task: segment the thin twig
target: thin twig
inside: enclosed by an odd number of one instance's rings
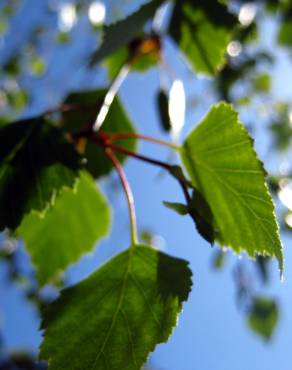
[[[141,134],[135,133],[102,133],[108,135],[109,139],[113,140],[124,139],[132,139],[130,138],[138,139],[151,142],[157,144],[172,148],[172,149],[179,150],[180,146],[176,144],[166,141],[149,136]]]
[[[95,137],[95,142],[99,145],[103,147],[112,149],[114,151],[119,152],[124,154],[151,164],[153,164],[169,171],[172,167],[171,165],[165,162],[158,160],[150,158],[146,156],[135,153],[125,148],[111,143],[103,140],[97,137]]]
[[[132,192],[132,191],[125,174],[117,158],[110,147],[106,146],[108,147],[105,147],[105,152],[108,157],[112,162],[114,166],[116,169],[121,181],[126,197],[127,200],[129,213],[131,230],[131,242],[132,246],[139,244],[138,243],[138,238],[136,218],[134,198]]]

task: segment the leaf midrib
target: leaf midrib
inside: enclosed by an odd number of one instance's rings
[[[126,288],[126,283],[128,279],[128,276],[130,273],[131,264],[133,256],[134,249],[137,248],[133,245],[129,247],[127,264],[123,278],[120,295],[116,310],[115,311],[112,318],[111,324],[106,335],[103,343],[95,359],[91,368],[91,370],[94,370],[97,362],[99,359],[102,353],[106,360],[106,357],[104,351],[106,345],[109,339],[111,333],[115,325],[117,318],[118,315],[121,310],[122,303],[123,301]]]

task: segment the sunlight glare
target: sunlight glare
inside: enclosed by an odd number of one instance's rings
[[[290,210],[292,210],[292,181],[288,181],[284,180],[286,181],[282,181],[282,186],[280,181],[280,189],[278,192],[278,196],[283,205],[287,207]]]
[[[97,1],[92,2],[89,7],[88,14],[89,19],[91,23],[95,26],[97,26],[103,24],[105,20],[106,14],[106,9],[105,4],[101,1],[97,0]]]
[[[228,44],[227,49],[227,53],[232,57],[236,57],[240,54],[242,50],[242,46],[241,46],[240,42],[236,41],[232,41]]]
[[[288,226],[292,228],[292,214],[290,213],[285,216],[285,221]]]
[[[253,21],[255,17],[257,9],[255,4],[251,3],[246,3],[245,5],[244,3],[240,9],[240,10],[238,18],[240,23],[244,26],[249,26]]]
[[[173,83],[170,90],[169,97],[169,108],[168,106],[170,120],[172,129],[172,133],[175,139],[178,137],[184,125],[186,104],[185,94],[183,82],[180,80],[176,79]]]
[[[58,20],[59,29],[63,32],[69,32],[77,22],[77,14],[75,5],[70,3],[65,3],[67,4],[62,4],[59,10],[59,22]]]

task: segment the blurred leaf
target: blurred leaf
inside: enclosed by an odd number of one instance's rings
[[[131,59],[131,70],[137,72],[143,72],[152,67],[157,63],[159,59],[160,41],[156,35],[150,35],[146,37],[133,39],[131,43],[128,46],[120,48],[115,52],[105,59],[105,64],[107,68],[108,74],[110,79],[114,79],[118,74],[118,73],[125,63],[126,63]],[[132,56],[135,55],[135,58]]]
[[[269,267],[270,258],[261,256],[257,256],[256,261],[256,266],[260,275],[261,279],[263,283],[267,283],[269,279],[269,271],[268,267]]]
[[[7,98],[11,109],[18,111],[19,111],[23,110],[26,106],[28,102],[28,93],[23,89],[16,89],[18,90],[6,91]]]
[[[48,283],[55,275],[79,259],[81,255],[92,250],[96,241],[105,236],[109,232],[110,215],[108,206],[104,198],[97,188],[93,180],[84,171],[81,175],[74,189],[63,189],[56,200],[54,205],[49,208],[44,216],[34,213],[25,216],[20,226],[17,230],[17,234],[25,241],[26,247],[31,255],[33,264],[36,266],[38,280],[41,285]]]
[[[12,77],[16,77],[19,75],[20,71],[20,63],[19,58],[18,56],[14,56],[7,61],[2,68],[5,73]]]
[[[242,97],[238,99],[237,98],[236,104],[239,106],[243,107],[248,106],[252,103],[252,99],[251,96],[244,96]]]
[[[55,40],[56,38],[56,41],[62,44],[66,44],[70,42],[71,41],[71,37],[69,33],[65,32],[60,32],[62,33],[57,34]]]
[[[224,65],[224,57],[228,43],[229,43],[233,29],[236,23],[234,16],[228,13],[226,6],[212,0],[207,0],[195,3],[190,0],[178,0],[175,5],[170,25],[170,34],[181,50],[185,55],[192,66],[197,72],[212,76]]]
[[[207,115],[202,121],[187,137],[181,151],[181,157],[194,185],[203,195],[210,207],[214,218],[214,224],[218,232],[218,241],[223,245],[229,246],[236,252],[246,251],[250,257],[254,257],[258,254],[277,257],[281,273],[283,269],[283,262],[282,247],[279,238],[279,232],[274,213],[274,206],[265,183],[265,174],[262,164],[258,159],[252,145],[252,141],[231,105],[220,103],[213,106]]]
[[[278,43],[283,46],[291,47],[292,45],[292,19],[290,19],[283,21],[280,25],[280,27],[278,33]]]
[[[148,3],[144,5],[138,10],[130,16],[111,25],[104,27],[104,35],[102,43],[98,50],[93,54],[91,60],[91,64],[93,65],[99,62],[110,55],[131,42],[138,35],[143,32],[143,27],[146,22],[153,17],[156,11],[159,7],[165,0],[153,0]]]
[[[212,261],[212,266],[215,270],[219,270],[222,269],[225,263],[225,261],[226,253],[221,249],[217,249],[219,250],[216,250],[213,256]]]
[[[255,333],[259,335],[266,340],[270,340],[272,336],[278,321],[278,307],[276,301],[263,297],[255,298],[249,313],[248,316],[248,322],[249,326]]]
[[[253,89],[258,93],[268,93],[271,89],[271,85],[272,83],[270,75],[266,73],[262,73],[257,75],[252,79],[252,81]]]
[[[171,129],[171,124],[169,114],[169,105],[168,96],[164,90],[159,90],[159,91],[156,98],[157,99],[156,104],[157,110],[159,115],[161,126],[164,131],[169,132]]]
[[[290,118],[290,109],[287,103],[279,103],[276,107],[276,116],[273,120],[269,127],[272,133],[272,138],[275,146],[278,150],[283,151],[288,150],[291,144],[292,132],[292,126]]]
[[[41,347],[40,358],[49,360],[51,370],[62,368],[65,362],[71,370],[96,368],[139,370],[146,361],[149,353],[154,350],[156,345],[167,340],[173,328],[177,323],[177,315],[181,310],[183,301],[187,300],[191,287],[191,273],[185,261],[166,255],[147,246],[138,245],[119,254],[78,285],[63,291],[59,299],[51,304],[44,313],[42,326],[45,330],[44,341]],[[79,324],[76,332],[76,323]]]
[[[92,126],[105,96],[107,90],[91,90],[93,91],[88,91],[72,93],[65,99],[64,104],[80,105],[84,108],[76,111],[67,112],[63,114],[63,121],[64,129],[70,132],[77,132],[89,126]],[[104,153],[103,148],[98,147],[95,142],[87,141],[83,154],[88,162],[85,165],[86,169],[95,177],[106,175],[112,170],[113,166],[111,162]],[[128,116],[120,103],[118,98],[116,97],[110,107],[110,109],[102,127],[102,132],[117,133],[121,132],[126,133],[134,133],[135,130]],[[128,150],[135,151],[136,145],[136,139],[130,139],[128,140],[115,140],[116,145],[121,145]],[[120,162],[124,161],[126,156],[117,152],[117,156]]]
[[[40,76],[45,73],[46,69],[46,63],[44,59],[38,56],[35,56],[31,59],[30,64],[30,69],[32,73],[36,76]]]
[[[73,187],[80,168],[80,159],[74,149],[64,138],[61,132],[49,124],[41,117],[19,121],[0,128],[0,231],[6,227],[14,229],[19,225],[24,215],[32,210],[43,211],[53,202],[59,192],[64,186]]]
[[[7,32],[8,28],[8,24],[6,19],[2,18],[0,18],[0,36],[6,35],[4,34]]]

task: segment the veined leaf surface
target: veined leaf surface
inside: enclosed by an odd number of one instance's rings
[[[156,345],[167,340],[173,328],[177,323],[177,316],[182,307],[182,302],[187,299],[191,286],[191,272],[187,266],[187,262],[167,255],[144,245],[137,245],[119,254],[78,285],[63,291],[59,299],[50,305],[44,313],[43,327],[45,332],[40,354],[40,359],[48,359],[50,370],[61,369],[66,362],[68,368],[74,370],[97,369],[120,370],[139,370],[146,361],[149,353],[154,350]]]
[[[235,252],[246,251],[250,257],[255,257],[259,254],[277,257],[281,272],[283,268],[283,258],[278,226],[274,214],[274,206],[265,182],[265,171],[253,148],[252,141],[244,127],[239,121],[237,113],[233,110],[232,106],[225,103],[219,103],[211,108],[208,114],[196,128],[190,132],[183,145],[181,152],[181,158],[194,185],[203,195],[211,208],[214,219],[214,225],[219,234],[217,238],[221,244],[231,247]]]
[[[84,172],[79,179],[75,189],[63,189],[53,206],[48,209],[43,217],[39,213],[33,212],[26,216],[17,231],[18,235],[24,239],[26,247],[30,254],[34,265],[36,266],[38,279],[41,285],[48,283],[58,273],[79,259],[81,255],[92,250],[96,242],[107,234],[109,230],[110,220],[110,215],[109,208],[104,198],[97,188],[96,185],[90,176]]]

